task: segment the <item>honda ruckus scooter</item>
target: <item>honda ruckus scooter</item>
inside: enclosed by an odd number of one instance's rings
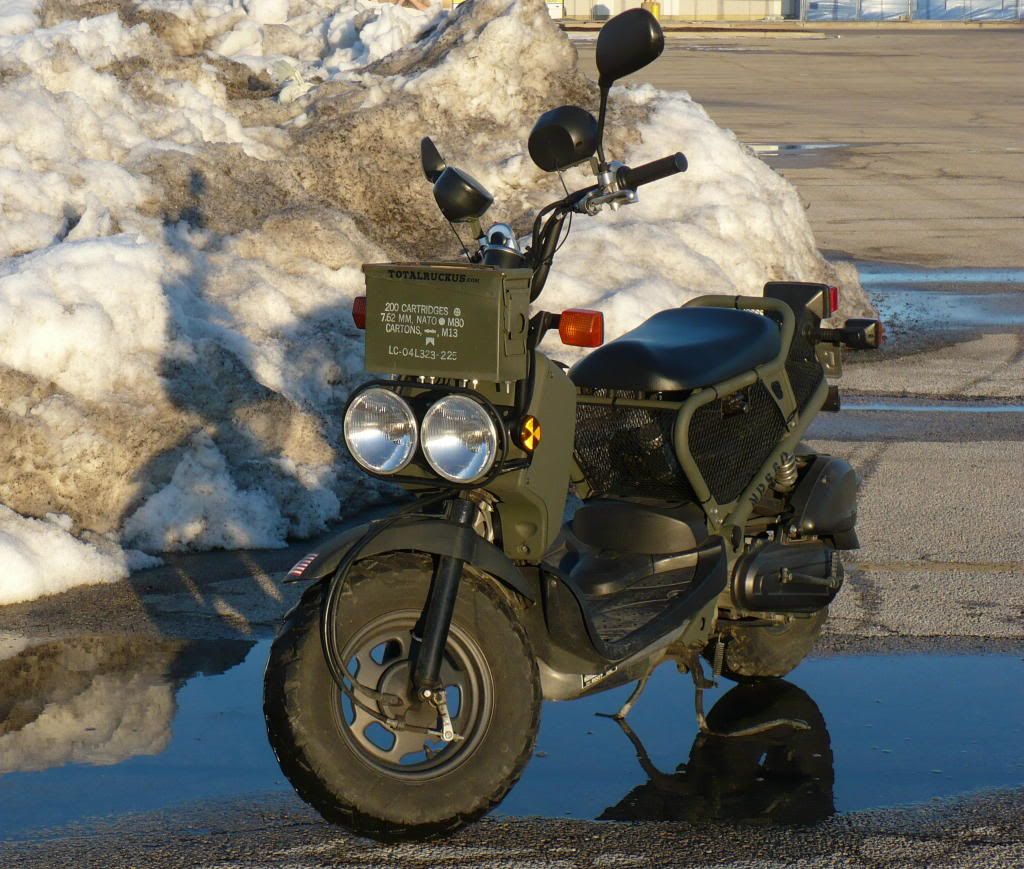
[[[312,583],[274,641],[266,673],[264,706],[269,738],[281,767],[300,795],[329,820],[378,839],[422,838],[452,830],[495,807],[520,776],[533,751],[542,700],[569,700],[636,681],[637,688],[620,713],[624,717],[655,666],[670,660],[693,677],[701,727],[701,690],[708,685],[702,655],[715,673],[741,681],[786,674],[810,651],[844,578],[838,551],[855,548],[857,474],[845,460],[805,452],[797,446],[814,415],[839,401],[825,376],[840,374],[840,346],[875,347],[882,336],[878,321],[849,321],[840,329],[821,327],[837,306],[836,290],[817,283],[769,283],[760,297],[705,296],[659,314],[605,345],[601,313],[576,309],[555,314],[534,310],[570,217],[636,204],[640,187],[686,170],[682,153],[633,168],[606,159],[602,142],[610,86],[656,59],[665,45],[661,29],[651,14],[636,8],[607,21],[597,41],[600,117],[567,105],[543,114],[529,136],[529,155],[544,172],[591,162],[597,180],[540,210],[525,244],[503,223],[480,229],[492,197],[476,180],[446,163],[428,138],[420,145],[424,170],[444,218],[470,227],[477,241],[464,260],[366,265],[366,295],[354,301],[353,317],[365,333],[365,368],[386,375],[354,390],[344,415],[344,440],[354,460],[371,476],[400,484],[416,497],[392,516],[342,534],[296,564],[288,579]],[[555,328],[566,345],[596,348],[567,371],[537,348]],[[568,523],[562,524],[569,490],[583,500]]]

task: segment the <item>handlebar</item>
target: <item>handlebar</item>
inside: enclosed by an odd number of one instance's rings
[[[620,188],[635,190],[639,186],[663,179],[672,175],[686,171],[688,163],[685,156],[678,152],[673,155],[649,162],[635,168],[624,167],[618,168],[617,179]]]
[[[538,297],[545,284],[560,239],[563,222],[572,211],[594,215],[606,205],[614,207],[637,200],[636,188],[687,170],[687,159],[681,152],[632,168],[619,165],[613,178],[602,175],[598,184],[579,190],[547,206],[538,213],[533,226],[532,241],[529,251],[529,261],[534,270],[534,278],[531,285],[531,302]]]

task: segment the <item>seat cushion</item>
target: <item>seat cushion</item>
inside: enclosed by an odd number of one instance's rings
[[[728,308],[686,307],[659,312],[631,331],[593,351],[570,369],[569,376],[577,386],[651,392],[685,391],[717,383],[767,362],[778,356],[781,344],[780,331],[776,322],[760,314]]]

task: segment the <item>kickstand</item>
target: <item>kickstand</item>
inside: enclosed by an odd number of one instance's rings
[[[643,692],[653,671],[653,667],[647,671],[643,677],[639,679],[634,689],[626,700],[617,712],[613,714],[603,713],[595,713],[597,716],[611,718],[619,722],[624,722],[626,718],[639,699]]]
[[[676,792],[682,794],[689,793],[689,785],[675,774],[665,773],[658,769],[654,764],[640,739],[624,719],[609,715],[616,722],[633,745],[639,763],[644,771],[660,792]]]
[[[700,731],[705,734],[718,737],[739,738],[755,735],[780,727],[786,727],[802,731],[811,730],[810,724],[801,719],[775,719],[745,728],[729,731],[714,731],[708,725],[704,711],[703,694],[705,689],[716,687],[718,683],[705,677],[699,651],[693,651],[687,663],[693,680],[695,692],[694,697],[696,717]],[[721,657],[716,654],[716,661]]]

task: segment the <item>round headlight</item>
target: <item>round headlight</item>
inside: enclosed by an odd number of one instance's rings
[[[453,482],[466,483],[484,476],[491,468],[496,457],[498,437],[494,422],[480,403],[464,395],[450,395],[436,402],[425,415],[422,426],[421,441],[424,454],[431,467],[442,477]]]
[[[417,440],[417,422],[412,410],[404,400],[391,391],[377,387],[364,390],[350,404],[346,412],[344,422],[344,435],[347,447],[357,462],[365,468],[376,473],[389,474],[398,472],[409,463],[415,451]]]

